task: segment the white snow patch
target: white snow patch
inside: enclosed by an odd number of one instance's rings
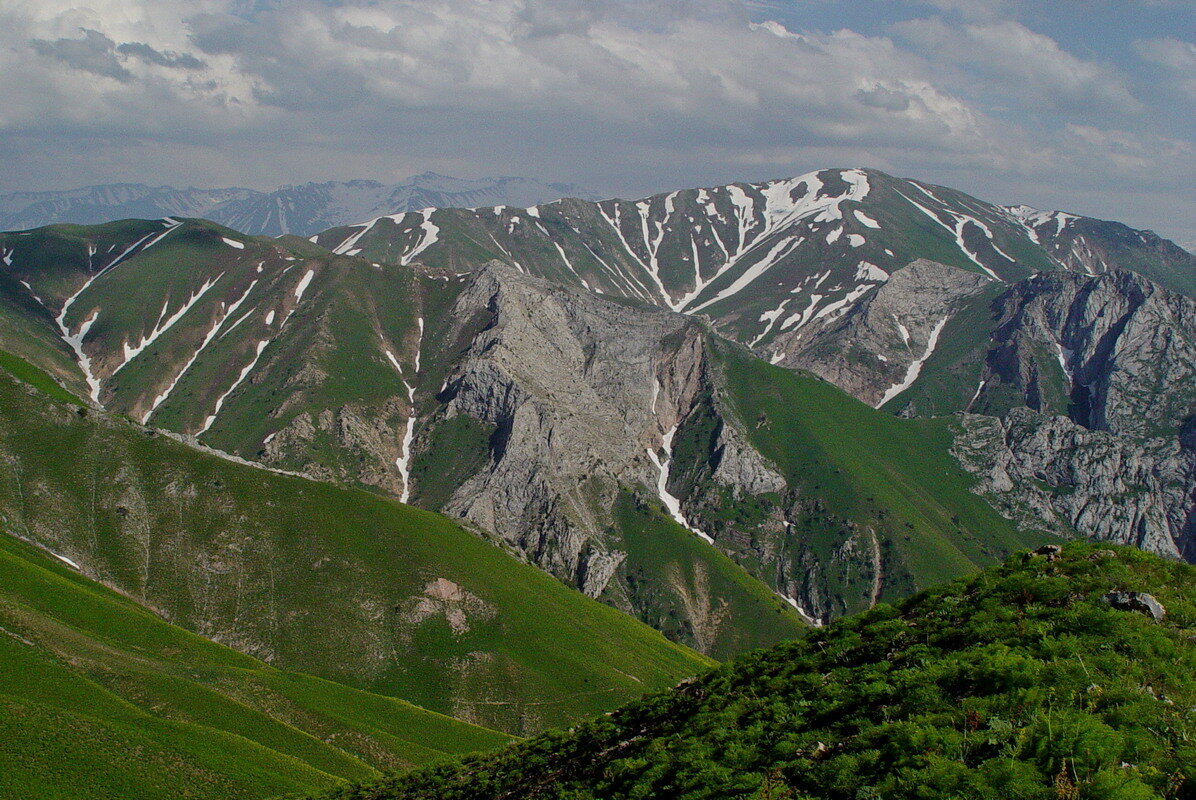
[[[973,405],[980,396],[981,393],[986,385],[987,381],[986,379],[982,379],[979,383],[973,395],[964,409],[965,412],[970,411]]]
[[[407,392],[411,409],[407,421],[399,457],[396,460],[396,467],[403,482],[403,488],[400,498],[400,502],[407,503],[410,495],[410,471],[411,447],[413,440],[416,417],[414,402],[415,394],[415,386],[403,377],[402,381]],[[417,319],[418,325],[419,337],[417,341],[414,363],[414,370],[417,375],[420,368],[420,356],[422,348],[422,340],[424,332],[424,321],[422,317]],[[387,354],[396,370],[402,373],[398,363],[391,352],[387,350]]]
[[[793,598],[781,594],[780,596],[793,607],[801,618],[813,627],[821,627],[822,623],[820,619],[811,615]]]
[[[939,337],[949,318],[945,317],[936,323],[930,334],[925,351],[921,357],[910,364],[902,381],[890,387],[884,394],[875,407],[880,407],[910,387],[917,379],[924,364],[934,351],[937,345]]]
[[[419,212],[422,217],[420,227],[423,231],[419,242],[413,250],[400,258],[401,265],[406,266],[410,264],[413,259],[429,247],[437,242],[439,238],[440,228],[432,222],[433,208],[425,208]]]
[[[851,247],[858,248],[866,243],[866,239],[861,235],[852,233],[848,235],[848,242]]]
[[[691,526],[682,512],[679,499],[669,493],[667,486],[672,456],[672,441],[678,426],[674,425],[663,435],[661,448],[665,454],[663,462],[654,449],[648,448],[647,453],[651,461],[658,469],[657,489],[659,497],[674,520],[683,527],[694,533],[712,545],[714,540],[707,534]]]
[[[229,246],[238,249],[244,249],[245,247],[244,243],[225,237],[221,237],[223,242]]]
[[[271,309],[267,314],[265,318],[265,325],[272,325],[275,318],[275,310]]]
[[[194,293],[188,299],[177,312],[163,322],[162,318],[167,308],[169,301],[165,304],[154,329],[148,334],[143,336],[140,342],[133,346],[129,345],[127,341],[123,344],[123,351],[124,361],[112,371],[114,375],[126,366],[132,360],[172,327],[223,277],[224,272],[216,277],[207,281]]]
[[[875,265],[866,261],[860,261],[855,274],[855,279],[859,281],[876,281],[883,282],[888,280],[889,275],[886,271]]]
[[[867,227],[875,229],[880,229],[881,227],[877,221],[858,209],[853,212],[856,218],[859,222]]]
[[[815,311],[817,304],[823,299],[824,295],[818,294],[811,294],[809,304],[804,310],[789,317],[782,323],[781,328],[784,331],[795,325],[799,329],[806,324],[812,317]]]
[[[841,236],[844,230],[841,227],[835,228],[835,229],[826,235],[826,240],[828,244],[832,244],[836,242]]]
[[[171,382],[161,394],[156,397],[150,408],[143,416],[141,421],[144,425],[154,412],[170,395],[182,377],[196,361],[199,356],[215,337],[225,321],[233,315],[244,302],[257,283],[256,279],[249,286],[243,294],[216,319],[198,348],[175,376]]]
[[[196,436],[200,436],[210,429],[222,407],[225,400],[245,380],[256,365],[260,357],[270,340],[263,340],[258,343],[255,354],[251,362],[245,367],[229,389],[218,398],[212,413],[207,417],[203,426]]]

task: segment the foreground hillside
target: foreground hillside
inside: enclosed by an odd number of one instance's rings
[[[621,613],[585,597],[440,515],[407,507],[366,492],[274,473],[196,450],[159,433],[41,392],[64,394],[44,373],[12,357],[0,358],[0,531],[32,541],[70,560],[83,575],[111,586],[173,623],[274,665],[414,702],[423,707],[512,733],[537,731],[611,708],[648,690],[669,685],[712,663]]]
[[[500,752],[335,793],[340,800],[491,798],[943,798],[1190,798],[1196,796],[1196,744],[1192,740],[1196,694],[1196,569],[1133,550],[1074,543],[1055,555],[1014,556],[1002,566],[811,632],[802,639],[758,652],[569,731],[550,733]]]
[[[283,671],[168,624],[140,606],[84,578],[42,551],[6,535],[0,539],[0,798],[210,798],[255,798],[332,786],[342,780],[375,777],[380,769],[415,765],[454,754],[494,748],[509,740],[506,736],[418,708],[402,701],[364,692],[300,673]]]

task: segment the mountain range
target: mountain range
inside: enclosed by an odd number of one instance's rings
[[[63,191],[19,192],[0,195],[0,230],[24,230],[57,223],[94,224],[126,219],[171,216],[207,218],[252,235],[277,236],[285,234],[310,235],[328,228],[399,211],[410,211],[430,207],[467,207],[502,204],[527,205],[567,196],[590,197],[584,189],[566,184],[547,184],[531,179],[515,177],[463,179],[427,172],[391,185],[368,180],[314,183],[286,186],[269,193],[236,187],[211,189],[156,187],[139,184],[110,184]]]
[[[0,487],[0,526],[83,576],[156,613],[176,638],[199,635],[274,669],[457,718],[438,753],[453,754],[578,721],[752,649],[810,635],[807,631],[998,563],[1015,552],[1074,537],[1131,545],[1174,559],[1196,560],[1196,257],[1149,232],[1062,212],[996,206],[953,190],[863,169],[828,169],[785,180],[678,191],[633,201],[568,199],[525,205],[402,208],[309,233],[264,236],[181,214],[87,225],[54,225],[0,235],[0,456],[12,478]],[[88,664],[34,633],[67,623],[23,594],[5,601],[31,610],[5,630],[71,664]],[[373,743],[342,749],[353,762],[313,788],[387,767],[379,747],[406,765],[428,760],[409,748]],[[46,569],[34,550],[15,550],[27,572]],[[112,667],[83,666],[89,681]],[[240,217],[251,231],[266,218]]]

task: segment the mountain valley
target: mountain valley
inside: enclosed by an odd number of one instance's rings
[[[324,683],[351,707],[438,720],[445,745],[425,754],[392,729],[357,747],[300,756],[293,781],[272,754],[262,769],[290,791],[315,789],[576,724],[759,648],[818,636],[809,632],[1066,538],[1130,545],[1175,560],[1196,560],[1196,257],[1149,232],[1069,214],[991,205],[958,192],[870,170],[830,169],[784,180],[680,191],[634,201],[568,199],[528,206],[385,208],[385,215],[296,237],[245,212],[233,225],[181,215],[0,233],[0,526],[12,537],[11,568],[101,601],[154,612],[154,625],[260,674]],[[10,648],[36,647],[88,674],[125,669],[58,650],[31,632],[79,626],[15,593],[2,598]]]

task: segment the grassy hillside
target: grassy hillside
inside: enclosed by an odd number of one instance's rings
[[[0,798],[254,798],[326,787],[346,779],[365,779],[382,769],[416,765],[447,756],[500,746],[508,737],[400,702],[299,673],[281,671],[169,624],[129,600],[81,576],[42,551],[6,535],[0,538],[0,754]]]
[[[970,490],[973,480],[950,454],[954,423],[949,419],[902,419],[875,410],[815,377],[769,365],[727,342],[713,344],[719,364],[723,413],[736,418],[753,446],[776,467],[788,485],[784,494],[732,497],[709,487],[699,488],[708,501],[693,513],[701,526],[734,549],[735,557],[754,574],[777,585],[804,581],[803,595],[818,583],[826,589],[819,612],[837,615],[863,610],[879,599],[891,600],[997,562],[1014,549],[1051,540],[1046,533],[1019,530]],[[709,447],[701,413],[693,413],[678,433],[677,460],[681,464],[696,460],[687,451]]]
[[[1196,797],[1196,724],[1192,710],[1196,700],[1196,569],[1129,549],[1102,549],[1074,542],[1054,561],[1042,555],[1014,556],[999,567],[811,632],[800,640],[746,656],[679,687],[644,699],[570,731],[543,735],[505,750],[335,793],[340,800],[527,798],[821,798],[989,798],[1138,800]],[[1148,592],[1165,607],[1165,618],[1114,607],[1104,598],[1113,592]]]
[[[0,485],[0,526],[74,560],[84,574],[114,587],[175,623],[276,665],[414,702],[424,707],[509,732],[535,731],[606,710],[647,690],[667,686],[711,663],[619,612],[587,598],[437,514],[410,508],[362,491],[281,475],[203,453],[146,428],[59,402],[0,369],[0,457],[6,465]]]

